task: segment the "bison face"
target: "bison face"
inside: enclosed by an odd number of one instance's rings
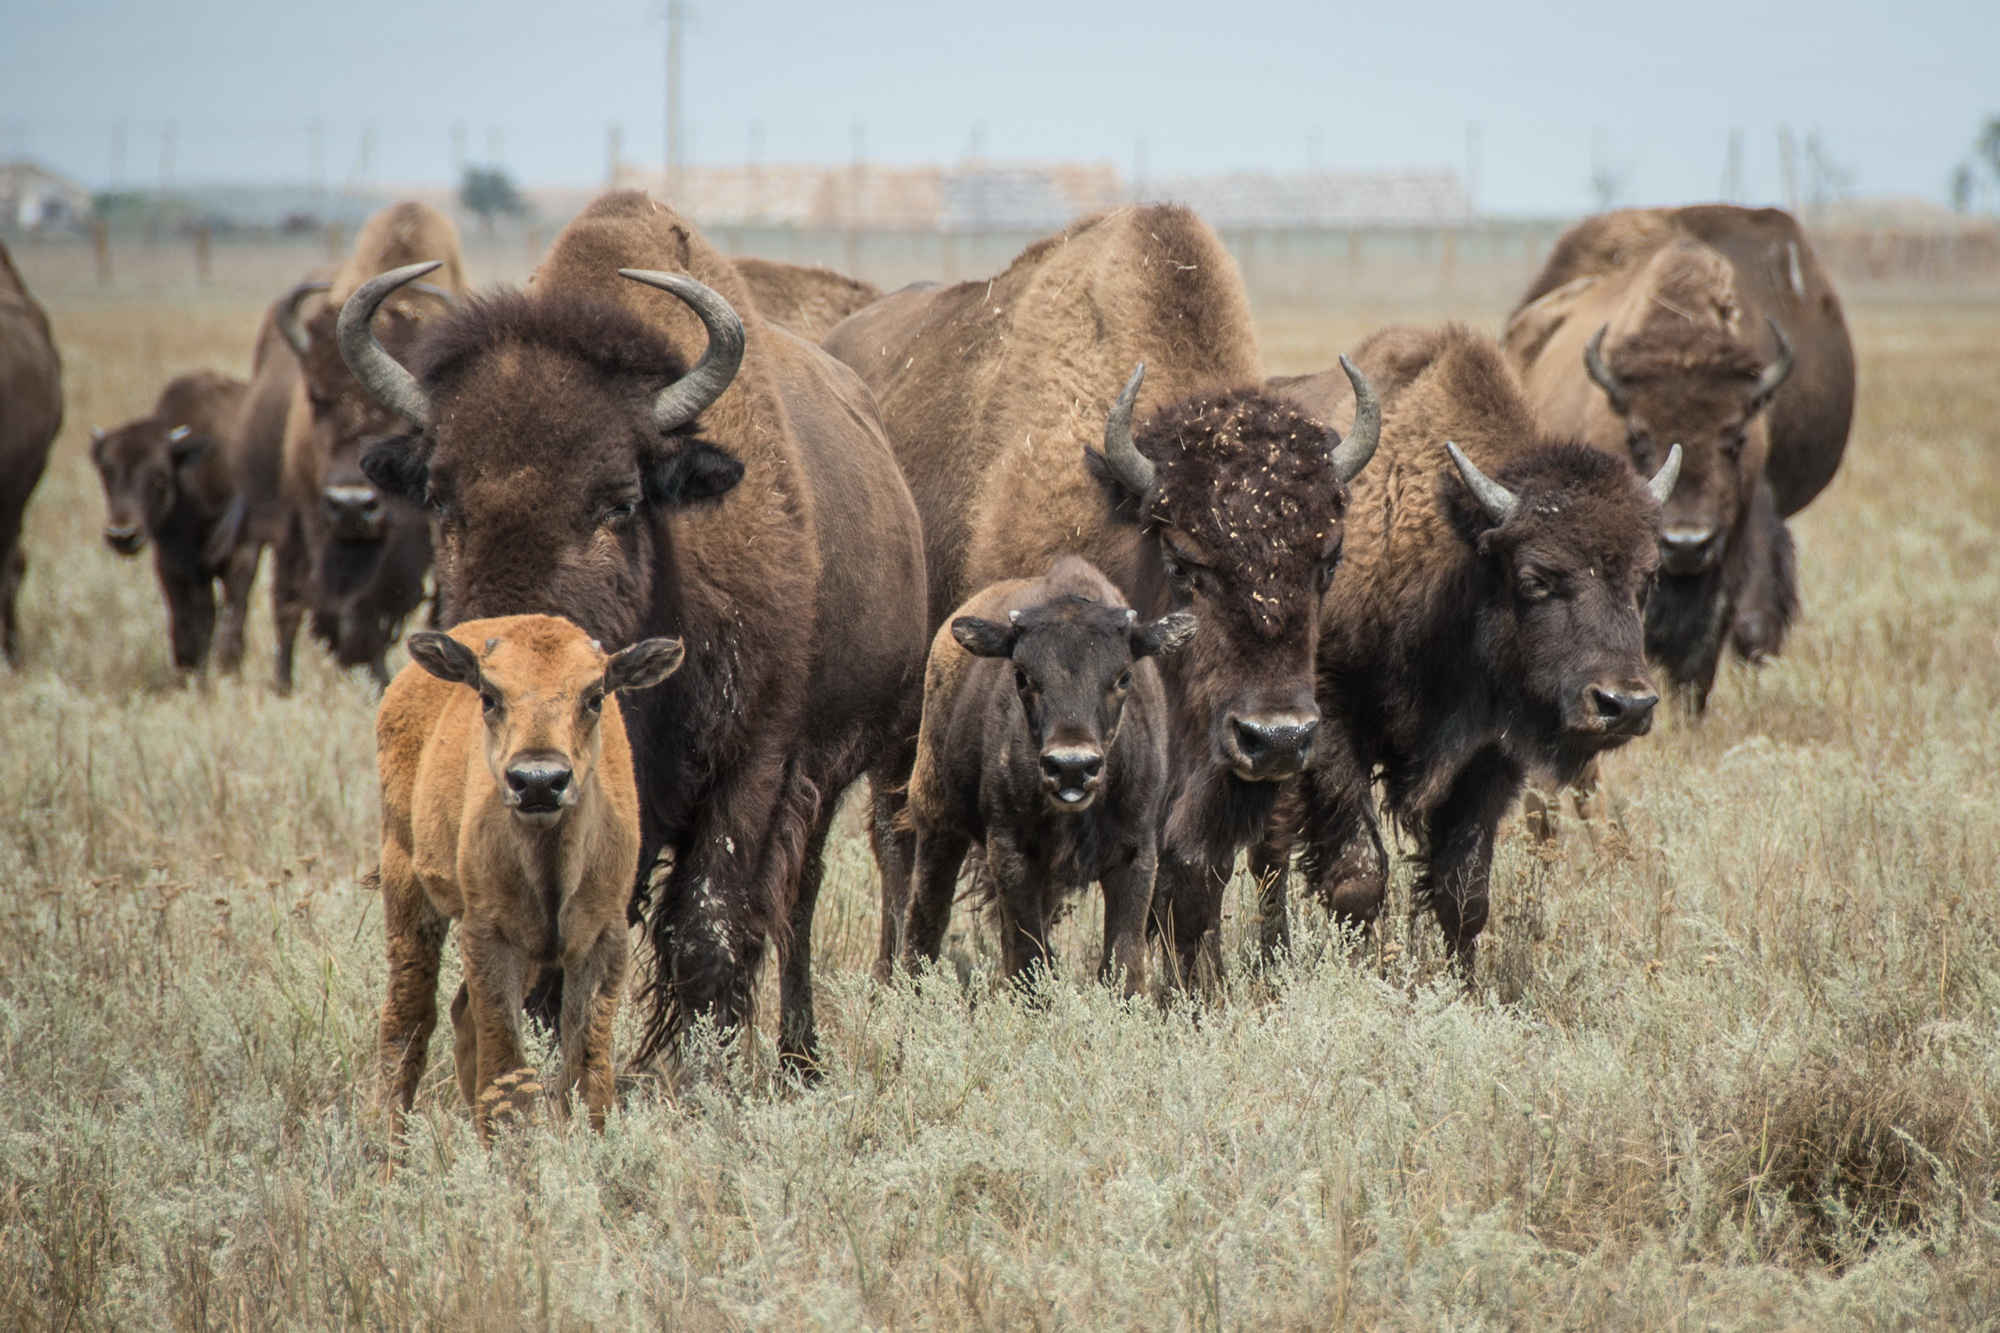
[[[1604,361],[1601,330],[1586,351],[1586,370],[1598,385],[1635,468],[1643,475],[1652,475],[1675,443],[1684,451],[1678,484],[1664,506],[1660,545],[1663,572],[1675,576],[1699,576],[1716,567],[1747,510],[1769,453],[1767,406],[1791,370],[1792,354],[1781,330],[1772,323],[1779,356],[1767,365],[1737,339],[1715,330],[1684,331],[1681,341],[1660,347],[1645,339]]]
[[[1144,537],[1137,593],[1193,612],[1205,628],[1177,672],[1177,707],[1185,746],[1240,782],[1268,783],[1292,777],[1307,765],[1320,720],[1314,689],[1320,606],[1339,557],[1348,484],[1372,452],[1380,418],[1362,380],[1364,409],[1346,442],[1277,397],[1253,389],[1198,396],[1159,412],[1135,439],[1129,433],[1130,403],[1139,382],[1136,376],[1113,414],[1105,453],[1086,456],[1118,515],[1139,526]]]
[[[379,538],[380,508],[371,520],[361,514],[366,499],[358,494],[334,500],[325,493],[333,483],[331,475],[340,459],[355,460],[375,442],[404,432],[407,424],[371,396],[344,362],[336,335],[337,311],[328,307],[286,333],[301,340],[292,347],[300,362],[302,387],[306,398],[311,468],[320,488],[323,517],[344,527],[347,540],[359,539],[355,525],[374,527]],[[409,311],[385,311],[376,322],[385,344],[402,352],[415,342],[421,327]]]
[[[1557,769],[1568,770],[1599,750],[1615,747],[1649,731],[1658,696],[1648,677],[1643,649],[1642,607],[1658,565],[1659,504],[1656,495],[1673,487],[1672,463],[1644,484],[1619,461],[1580,445],[1541,449],[1501,473],[1498,481],[1486,477],[1454,447],[1448,446],[1463,483],[1446,499],[1455,522],[1480,555],[1476,644],[1488,678],[1518,701],[1534,735],[1525,738],[1554,756]]]
[[[1193,636],[1195,620],[1185,613],[1175,613],[1150,623],[1140,623],[1136,611],[1075,596],[1063,596],[1041,605],[1012,612],[1005,624],[967,616],[952,621],[952,636],[973,656],[1010,660],[1021,722],[1037,755],[1040,787],[1051,811],[1078,813],[1093,805],[1103,779],[1105,757],[1114,742],[1133,683],[1132,666],[1140,659],[1177,648]]]
[[[107,512],[104,534],[107,545],[122,555],[136,555],[164,524],[181,494],[183,470],[203,458],[213,446],[208,437],[153,416],[134,421],[109,432],[95,431],[90,452],[104,488]]]
[[[478,693],[484,724],[484,756],[503,805],[524,825],[543,829],[558,824],[587,786],[601,750],[600,722],[606,697],[620,690],[649,687],[679,667],[685,652],[679,639],[651,638],[607,657],[595,642],[572,630],[559,636],[529,633],[488,638],[479,653],[445,634],[425,630],[409,636],[411,659],[438,678],[468,686]]]

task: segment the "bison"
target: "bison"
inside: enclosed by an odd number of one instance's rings
[[[310,609],[315,633],[329,644],[342,666],[366,664],[380,682],[388,679],[385,655],[401,623],[420,603],[428,549],[427,520],[417,508],[388,503],[360,473],[360,457],[377,442],[407,432],[403,420],[373,400],[346,367],[338,346],[336,323],[341,304],[364,282],[385,271],[426,259],[440,262],[435,284],[412,285],[382,312],[380,338],[399,353],[413,344],[426,321],[444,312],[464,291],[456,230],[448,218],[426,205],[404,202],[375,213],[361,228],[352,252],[326,283],[304,282],[286,297],[278,325],[299,363],[300,377],[287,418],[282,481],[288,518],[276,559],[277,685],[282,692],[291,689],[296,631]]]
[[[20,665],[20,651],[16,604],[27,562],[20,540],[26,506],[41,477],[63,415],[60,362],[46,314],[27,289],[4,246],[0,244],[0,650],[11,667]]]
[[[427,1061],[442,948],[450,921],[458,919],[465,978],[451,1007],[459,1084],[483,1139],[501,1115],[523,1109],[537,1086],[523,1065],[519,1021],[522,1000],[541,967],[559,968],[565,979],[560,1110],[578,1083],[593,1127],[601,1129],[614,1092],[610,1048],[627,962],[626,905],[641,849],[632,752],[616,694],[653,686],[679,668],[684,647],[672,638],[650,638],[608,655],[577,626],[553,616],[518,616],[462,622],[449,634],[421,630],[408,639],[412,660],[384,693],[377,720],[382,832],[380,870],[390,978],[377,1041],[382,1090],[395,1116],[408,1111]]]
[[[1613,213],[1585,220],[1565,234],[1510,321],[1503,341],[1548,429],[1580,438],[1649,472],[1674,442],[1685,450],[1681,480],[1664,513],[1661,580],[1647,611],[1647,649],[1695,711],[1704,710],[1726,641],[1753,663],[1779,651],[1798,606],[1794,548],[1783,519],[1804,506],[1831,478],[1843,452],[1852,415],[1855,363],[1840,304],[1795,220],[1781,210],[1704,206]]]
[[[1186,977],[1212,939],[1234,854],[1256,836],[1281,784],[1306,765],[1320,719],[1313,691],[1320,599],[1340,553],[1347,486],[1373,452],[1377,419],[1365,411],[1345,441],[1291,404],[1265,391],[1247,299],[1236,267],[1214,232],[1184,207],[1150,206],[1103,213],[1031,246],[991,280],[899,290],[848,318],[824,342],[873,387],[924,522],[933,628],[977,589],[1003,579],[1036,576],[1064,552],[1090,559],[1144,618],[1190,608],[1204,626],[1191,651],[1163,665],[1176,745],[1154,914]],[[879,970],[896,954],[904,890],[886,879]],[[1142,382],[1151,408],[1133,427]]]
[[[872,285],[824,267],[792,264],[742,255],[732,259],[761,316],[813,341],[818,341],[843,319],[879,298],[881,291]]]
[[[997,908],[1005,973],[1015,979],[1048,957],[1048,930],[1064,897],[1097,880],[1105,896],[1102,977],[1122,969],[1127,995],[1140,991],[1145,978],[1145,940],[1166,790],[1168,715],[1155,657],[1179,648],[1194,633],[1194,617],[1182,611],[1143,623],[1102,573],[1078,557],[1063,557],[1041,578],[991,584],[963,605],[933,640],[927,667],[923,716],[907,809],[916,836],[913,887],[903,957],[937,960],[950,913],[958,870],[972,843],[980,843]]]
[[[691,1022],[707,1016],[730,1028],[746,1020],[767,940],[782,951],[780,1050],[794,1067],[810,1068],[814,1043],[809,950],[824,844],[840,793],[864,772],[896,780],[915,742],[924,654],[922,541],[917,516],[865,386],[818,347],[762,319],[735,269],[683,218],[637,191],[602,195],[558,235],[527,292],[494,294],[452,312],[401,362],[371,335],[375,308],[428,266],[400,270],[361,286],[341,312],[341,347],[360,381],[410,427],[368,452],[363,468],[381,489],[426,505],[438,527],[436,577],[444,624],[501,613],[561,612],[611,647],[669,633],[687,642],[689,667],[628,709],[642,811],[641,871],[633,911],[647,915],[657,972],[648,988],[645,1054],[676,1044]],[[647,873],[663,849],[673,860],[656,900]]]
[[[151,543],[156,574],[167,608],[171,649],[176,668],[196,672],[206,664],[218,622],[214,583],[223,583],[223,630],[216,654],[218,668],[233,672],[241,663],[248,602],[257,562],[254,546],[245,561],[236,558],[247,509],[239,493],[234,438],[248,392],[246,382],[216,372],[195,372],[170,380],[150,414],[106,431],[92,431],[91,457],[104,488],[107,512],[103,534],[107,545],[123,556],[136,556]]]
[[[1328,734],[1299,786],[1309,887],[1344,921],[1369,923],[1380,911],[1387,869],[1375,818],[1374,780],[1385,783],[1387,810],[1416,839],[1422,864],[1415,899],[1429,906],[1468,980],[1487,910],[1494,831],[1531,772],[1567,781],[1595,755],[1647,732],[1657,699],[1643,653],[1641,610],[1657,566],[1661,505],[1675,484],[1681,453],[1670,448],[1657,473],[1642,481],[1624,461],[1543,430],[1499,345],[1460,326],[1435,330],[1389,329],[1370,338],[1355,358],[1381,393],[1381,457],[1351,490],[1343,567],[1326,599],[1319,645],[1319,696]],[[1282,877],[1291,830],[1276,822],[1259,859],[1274,875],[1264,928],[1267,949],[1286,942]],[[1294,401],[1336,422],[1354,410],[1332,372],[1284,383]]]

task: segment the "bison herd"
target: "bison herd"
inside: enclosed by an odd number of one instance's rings
[[[380,707],[381,867],[392,981],[380,1028],[384,1098],[406,1108],[435,1022],[439,947],[457,918],[467,979],[452,1007],[460,1083],[481,1127],[536,1094],[518,1039],[523,1005],[561,1033],[565,1080],[602,1121],[628,922],[648,932],[641,1059],[675,1051],[696,1020],[741,1027],[767,950],[780,958],[780,1054],[804,1074],[816,1067],[810,943],[825,846],[841,793],[865,775],[882,907],[878,977],[938,954],[965,863],[991,899],[1009,977],[1041,964],[1064,897],[1104,887],[1103,977],[1138,993],[1156,940],[1167,986],[1195,985],[1219,968],[1222,895],[1242,852],[1260,881],[1265,954],[1284,950],[1291,871],[1335,919],[1365,928],[1382,909],[1390,869],[1383,813],[1415,844],[1417,888],[1461,974],[1472,978],[1497,827],[1531,781],[1587,781],[1601,755],[1648,732],[1663,683],[1699,712],[1726,648],[1753,662],[1778,651],[1799,609],[1794,547],[1784,523],[1831,478],[1852,416],[1854,361],[1837,299],[1790,216],[1721,206],[1610,213],[1567,232],[1498,340],[1462,326],[1383,329],[1321,374],[1267,378],[1239,272],[1213,230],[1184,208],[1146,205],[1094,216],[1030,247],[992,279],[882,293],[833,272],[722,255],[669,206],[624,191],[602,196],[561,231],[524,290],[468,294],[452,224],[421,204],[394,205],[368,223],[345,262],[276,297],[258,335],[251,379],[182,375],[144,418],[91,434],[115,551],[153,550],[178,667],[235,670],[262,548],[273,546],[278,689],[290,688],[297,627],[387,682],[386,652],[414,614],[429,620]],[[60,421],[57,363],[45,320],[10,267],[0,268],[0,605],[12,660],[19,517]]]

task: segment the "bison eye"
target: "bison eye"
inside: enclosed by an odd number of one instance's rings
[[[1722,450],[1728,458],[1733,459],[1739,457],[1745,446],[1745,434],[1740,431],[1731,431],[1724,434],[1720,442]]]
[[[1339,562],[1338,554],[1322,562],[1317,572],[1317,580],[1319,591],[1323,594],[1331,588]]]
[[[585,693],[582,700],[582,705],[585,711],[594,715],[601,711],[605,693],[600,689],[594,689]]]
[[[1550,596],[1552,589],[1547,581],[1533,572],[1525,572],[1520,575],[1518,582],[1519,597],[1527,601],[1537,601],[1545,599]]]
[[[620,525],[630,520],[636,512],[636,502],[628,500],[609,506],[604,510],[601,521],[605,525]]]
[[[1017,691],[1025,695],[1031,691],[1031,684],[1027,672],[1017,667],[1014,672],[1014,677]]]
[[[1133,683],[1132,673],[1128,670],[1122,672],[1115,683],[1116,690],[1122,693],[1129,691]]]
[[[489,689],[481,689],[480,694],[481,703],[483,712],[489,716],[497,712],[500,706],[500,700],[496,693]]]

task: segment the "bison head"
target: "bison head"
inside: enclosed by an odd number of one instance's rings
[[[1266,786],[1299,773],[1309,760],[1320,719],[1314,691],[1320,605],[1340,555],[1348,485],[1372,455],[1379,437],[1380,411],[1364,376],[1342,358],[1357,395],[1356,423],[1345,440],[1290,404],[1258,388],[1195,396],[1156,413],[1135,436],[1131,416],[1145,367],[1136,370],[1109,414],[1103,454],[1086,450],[1086,462],[1111,501],[1114,516],[1140,529],[1140,566],[1133,591],[1146,606],[1190,608],[1204,629],[1175,674],[1177,710],[1185,753],[1206,756],[1212,777]]]
[[[1491,679],[1524,705],[1533,736],[1551,750],[1558,771],[1573,769],[1591,754],[1648,732],[1658,696],[1648,677],[1643,649],[1642,609],[1659,562],[1656,549],[1661,503],[1673,490],[1682,454],[1674,447],[1652,479],[1642,483],[1621,462],[1578,444],[1535,449],[1491,479],[1452,443],[1444,445],[1459,480],[1444,500],[1455,526],[1479,554],[1475,650]]]
[[[215,446],[213,439],[186,426],[151,415],[107,431],[92,431],[91,456],[104,488],[107,512],[103,534],[107,545],[122,555],[135,555],[143,549],[149,537],[163,526],[179,499],[184,483],[184,470],[199,463]]]
[[[1669,339],[1653,336],[1651,330],[1622,344],[1609,364],[1603,351],[1607,328],[1600,328],[1585,348],[1585,368],[1618,420],[1635,467],[1647,475],[1660,466],[1671,443],[1684,450],[1679,482],[1665,504],[1660,542],[1663,571],[1676,576],[1701,575],[1717,565],[1762,473],[1769,450],[1767,407],[1794,367],[1791,346],[1775,321],[1768,321],[1779,352],[1767,365],[1731,334],[1676,321]]]
[[[610,656],[571,624],[536,616],[486,641],[478,653],[447,634],[424,630],[411,635],[408,644],[413,661],[439,679],[468,686],[478,693],[484,722],[484,756],[502,801],[518,820],[534,828],[558,824],[587,785],[601,749],[599,724],[606,699],[620,690],[646,688],[670,676],[684,660],[683,644],[672,638],[650,638]]]
[[[1105,756],[1115,740],[1133,681],[1131,667],[1140,659],[1178,648],[1194,635],[1194,617],[1181,611],[1141,624],[1137,611],[1067,594],[1040,605],[1012,611],[1006,624],[964,615],[952,621],[950,630],[959,644],[976,657],[1010,659],[1020,709],[1030,743],[1038,752],[1041,784],[1050,808],[1063,814],[1090,808],[1102,782]]]
[[[670,517],[723,496],[742,478],[743,466],[732,454],[697,437],[700,415],[732,382],[745,349],[742,324],[723,297],[685,276],[631,271],[624,276],[672,293],[691,307],[709,330],[709,350],[691,370],[654,330],[614,306],[555,295],[497,295],[456,314],[427,342],[421,383],[370,334],[370,317],[388,293],[431,267],[417,265],[383,275],[358,289],[342,311],[339,333],[343,353],[371,395],[418,429],[373,447],[361,462],[368,477],[382,489],[428,507],[435,521],[437,582],[444,624],[487,615],[558,609],[605,643],[629,643],[660,608],[667,582],[654,576],[671,561]]]

